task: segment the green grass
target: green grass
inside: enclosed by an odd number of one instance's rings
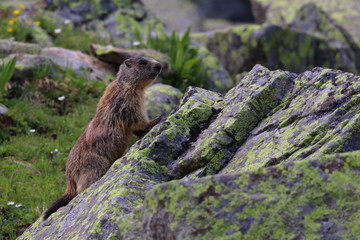
[[[65,179],[64,174],[67,155],[78,137],[95,112],[96,104],[106,84],[75,77],[70,73],[65,73],[58,80],[40,79],[27,87],[19,99],[0,99],[9,109],[8,117],[13,121],[9,126],[0,125],[0,173],[0,239],[14,239],[24,231],[26,227],[36,220],[49,205],[62,194],[65,188]],[[65,96],[65,100],[61,101],[56,99],[60,96]],[[33,128],[36,132],[30,132]],[[14,202],[13,206],[8,204]],[[15,206],[21,204],[20,208]]]

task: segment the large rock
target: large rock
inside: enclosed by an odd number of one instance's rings
[[[255,63],[260,63],[271,69],[282,69],[300,73],[318,66],[340,69],[346,71],[356,73],[360,73],[360,63],[358,60],[360,56],[360,45],[356,35],[352,34],[348,28],[342,23],[338,21],[335,14],[330,14],[322,9],[319,5],[311,4],[307,4],[300,7],[293,11],[288,12],[286,7],[282,8],[282,14],[287,16],[285,24],[270,19],[261,25],[247,24],[207,33],[198,34],[194,37],[206,45],[209,50],[215,53],[226,68],[233,75],[250,70]],[[359,21],[354,21],[353,25],[357,25]],[[283,2],[287,7],[288,3]],[[341,10],[334,10],[342,13]]]
[[[357,239],[359,232],[358,226],[360,205],[359,199],[360,163],[360,151],[349,154],[333,155],[316,160],[291,163],[269,168],[255,170],[239,174],[218,175],[194,180],[185,179],[155,186],[146,196],[142,205],[131,213],[119,219],[117,223],[121,232],[120,239],[145,239],[149,240],[168,239]]]
[[[14,41],[7,39],[0,39],[0,58],[5,57],[6,57],[11,54],[19,53],[26,54],[39,54],[41,50],[41,48],[39,45],[35,44],[19,42]]]
[[[205,76],[205,82],[201,84],[205,88],[209,90],[224,93],[233,87],[234,87],[235,83],[233,79],[229,73],[223,65],[213,53],[209,51],[206,47],[202,46],[198,46],[198,43],[192,43],[198,48],[199,56],[201,63]]]
[[[145,103],[145,108],[147,109],[147,113],[150,119],[153,119],[157,117],[161,116],[165,118],[171,111],[177,107],[183,94],[181,91],[169,85],[158,83],[154,84],[146,90],[145,95],[146,102]]]
[[[359,47],[360,43],[360,15],[358,14],[360,10],[360,6],[358,0],[321,0],[323,1],[311,0],[251,0],[254,16],[257,22],[267,22],[273,24],[284,26],[288,26],[295,21],[301,23],[304,28],[308,28],[310,23],[305,19],[309,18],[312,22],[315,13],[314,7],[325,13],[330,18],[322,18],[315,22],[315,21],[311,24],[322,24],[322,26],[335,24],[343,28],[356,43]],[[305,9],[309,9],[308,14],[302,16],[301,20],[298,17],[299,13]],[[332,30],[328,28],[330,35]]]
[[[70,50],[62,48],[55,47],[42,48],[40,55],[52,61],[58,65],[64,68],[72,69],[78,74],[87,74],[90,79],[95,80],[101,80],[103,81],[109,78],[109,76],[113,76],[117,72],[118,68],[116,68],[95,58],[94,58],[79,51]]]
[[[237,86],[224,95],[190,86],[179,105],[173,112],[132,147],[125,156],[115,162],[105,176],[44,222],[40,218],[18,239],[113,239],[204,239],[226,237],[230,239],[249,238],[328,238],[335,235],[341,238],[355,239],[359,232],[356,223],[359,219],[359,180],[360,152],[326,156],[326,154],[360,150],[360,77],[336,70],[316,68],[299,75],[283,71],[271,71],[257,64],[241,81]],[[172,178],[183,178],[180,182]]]
[[[159,19],[166,24],[166,28],[170,31],[185,32],[188,27],[191,27],[193,31],[198,31],[202,30],[202,24],[203,18],[198,9],[195,3],[187,0],[186,1],[180,0],[143,0],[144,4],[152,11],[156,14]],[[181,9],[181,11],[178,10]]]
[[[15,53],[9,55],[3,60],[6,62],[15,57],[17,58],[14,73],[10,81],[7,86],[9,91],[8,96],[20,96],[27,82],[46,77],[55,78],[59,77],[59,73],[65,69],[69,69],[79,76],[87,76],[88,79],[92,80],[107,81],[112,80],[116,73],[117,73],[118,67],[109,64],[101,61],[95,58],[78,51],[70,50],[62,48],[54,47],[43,48],[42,50],[37,49],[37,45],[32,45],[28,46],[16,43],[15,41],[13,46],[26,46],[24,49],[20,48],[18,52],[32,52],[33,48],[39,50],[38,54]],[[13,51],[10,47],[9,52]]]

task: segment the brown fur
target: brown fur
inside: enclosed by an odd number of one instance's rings
[[[132,135],[146,132],[153,126],[160,121],[160,117],[152,120],[148,119],[144,106],[144,91],[147,86],[151,84],[161,70],[161,64],[151,58],[138,57],[128,59],[121,65],[119,71],[115,80],[108,85],[98,104],[95,115],[86,128],[69,154],[66,166],[66,178],[67,186],[65,192],[44,214],[44,220],[59,208],[66,205],[73,198],[103,176],[114,162],[123,155],[128,147]]]

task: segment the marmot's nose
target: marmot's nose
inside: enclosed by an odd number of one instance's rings
[[[154,65],[154,69],[159,72],[161,71],[162,67],[163,66],[159,63],[157,63]]]

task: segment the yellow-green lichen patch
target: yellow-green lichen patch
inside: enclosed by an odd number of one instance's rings
[[[338,236],[346,236],[354,239],[358,231],[357,223],[359,213],[353,209],[359,209],[360,204],[357,200],[360,195],[359,187],[356,183],[360,180],[358,173],[360,164],[360,152],[355,152],[351,154],[330,155],[322,159],[293,163],[265,169],[261,169],[236,175],[220,175],[193,180],[172,181],[155,188],[147,194],[141,212],[136,218],[132,218],[125,233],[126,237],[135,235],[142,236],[146,233],[139,223],[146,224],[150,228],[164,224],[172,226],[170,231],[164,231],[164,237],[175,236],[182,239],[195,239],[224,238],[235,239],[239,237],[243,239],[266,238],[285,239],[303,236],[311,238]],[[177,216],[164,219],[160,216]],[[153,219],[149,223],[148,219]]]
[[[299,160],[305,158],[313,159],[318,157],[322,154],[327,153],[355,150],[360,149],[356,144],[356,140],[352,143],[357,136],[359,123],[359,118],[356,109],[359,107],[358,94],[359,89],[353,87],[359,82],[358,77],[350,74],[334,70],[316,68],[311,71],[295,79],[295,86],[292,92],[288,95],[281,106],[272,111],[270,116],[258,125],[258,130],[247,139],[234,156],[227,167],[220,172],[227,173],[235,173],[238,171],[245,171],[265,166],[269,166],[288,161]],[[338,92],[338,96],[334,98],[335,92]],[[347,81],[343,80],[345,76]]]
[[[220,112],[206,130],[199,135],[191,150],[182,155],[170,168],[170,174],[175,177],[181,177],[204,166],[207,166],[203,174],[217,173],[226,163],[239,145],[243,142],[251,130],[275,107],[281,102],[283,96],[291,89],[293,76],[285,73],[271,72],[267,69],[257,65],[243,80],[242,84],[229,91],[229,93],[224,96],[224,100],[215,107],[222,108]]]

